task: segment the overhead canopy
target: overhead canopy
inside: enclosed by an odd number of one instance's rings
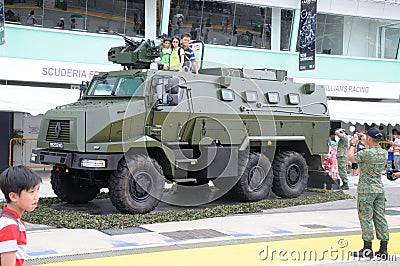
[[[44,114],[48,110],[56,107],[62,105],[74,102],[78,100],[80,92],[78,89],[65,89],[42,87],[17,86],[7,85],[0,85],[0,111],[22,112],[31,114],[35,116],[39,114]]]
[[[366,123],[370,125],[370,124],[374,123],[378,125],[382,124],[387,125],[391,124],[392,125],[400,124],[400,103],[372,102],[346,101],[332,100],[328,100],[328,104],[331,120],[339,120],[347,123],[349,122],[354,124],[358,123],[362,124]]]

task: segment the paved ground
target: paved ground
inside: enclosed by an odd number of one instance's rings
[[[181,222],[174,222],[145,225],[139,227],[113,230],[56,229],[37,225],[28,225],[28,259],[25,265],[125,265],[129,264],[152,265],[259,265],[295,263],[303,265],[331,263],[365,265],[365,261],[356,261],[348,255],[353,250],[358,250],[362,244],[356,209],[356,201],[352,199],[326,203],[269,210],[260,213]],[[386,214],[391,231],[390,254],[400,254],[400,206],[398,198],[400,182],[389,182],[383,177],[388,201]],[[112,208],[108,200],[98,200],[90,206],[95,209]],[[45,173],[44,183],[41,189],[42,196],[50,196],[52,192]],[[398,265],[399,256],[393,255],[388,262],[379,262],[379,265]],[[354,195],[357,183],[357,177],[350,177],[351,189],[347,192]],[[373,248],[377,251],[379,243],[375,239]]]

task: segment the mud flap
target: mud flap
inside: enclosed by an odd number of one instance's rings
[[[324,170],[323,171],[317,170],[309,170],[309,177],[307,185],[307,187],[312,188],[324,188],[324,184],[326,184],[326,188],[330,189],[334,189],[336,184],[335,179],[333,179],[329,173]]]

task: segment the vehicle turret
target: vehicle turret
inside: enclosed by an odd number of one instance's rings
[[[154,41],[146,40],[136,41],[132,40],[125,36],[118,33],[114,33],[123,37],[125,42],[125,46],[112,47],[108,52],[108,61],[115,63],[120,64],[126,68],[124,69],[144,69],[149,68],[151,63],[157,58],[160,57],[160,46],[155,45]]]

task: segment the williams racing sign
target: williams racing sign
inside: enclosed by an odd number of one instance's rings
[[[315,48],[316,34],[317,12],[317,0],[301,0],[301,12],[300,17],[298,37],[299,59],[299,70],[311,70],[315,69]]]

